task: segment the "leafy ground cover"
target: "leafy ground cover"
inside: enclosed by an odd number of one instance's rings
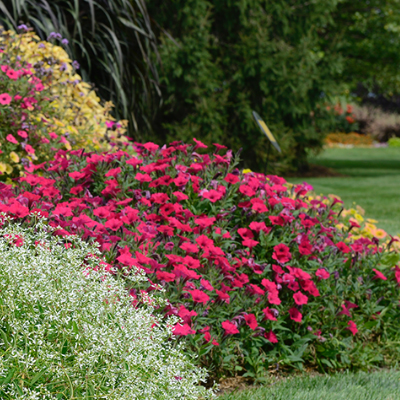
[[[295,178],[288,178],[289,182],[298,183],[305,181],[313,186],[316,193],[327,195],[332,193],[340,196],[347,208],[351,207],[355,204],[359,205],[365,210],[368,217],[379,221],[378,226],[393,235],[400,233],[400,148],[392,148],[333,148],[327,149],[320,155],[310,161],[314,164],[321,165],[335,170],[344,175],[339,177]]]
[[[381,371],[373,373],[347,373],[325,376],[302,376],[286,379],[269,386],[246,390],[220,396],[218,400],[331,400],[394,400],[400,398],[400,372],[396,371]]]

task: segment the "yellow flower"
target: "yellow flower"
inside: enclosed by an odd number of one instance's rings
[[[9,156],[11,160],[15,163],[18,163],[20,159],[18,155],[13,151],[14,152],[11,152]]]
[[[244,169],[243,172],[245,174],[250,173],[253,171],[250,169]]]

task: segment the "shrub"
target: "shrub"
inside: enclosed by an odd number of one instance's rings
[[[108,263],[119,271],[135,266],[144,270],[149,280],[146,290],[153,293],[158,285],[165,288],[170,304],[157,312],[181,317],[183,321],[175,326],[174,335],[185,337],[199,357],[199,362],[211,370],[214,376],[239,373],[252,377],[259,376],[272,365],[301,368],[304,363],[324,369],[362,368],[394,362],[399,353],[397,321],[400,316],[398,304],[400,276],[399,255],[391,250],[395,239],[380,245],[379,238],[352,236],[358,224],[340,216],[340,199],[317,198],[306,195],[311,187],[306,185],[288,186],[284,179],[276,176],[240,172],[236,167],[237,157],[217,144],[215,154],[198,154],[205,145],[196,139],[194,146],[177,142],[161,148],[153,143],[135,146],[139,156],[133,157],[122,151],[98,155],[81,151],[60,151],[43,171],[44,176],[30,174],[22,178],[15,189],[5,185],[0,188],[0,210],[26,221],[30,211],[39,209],[48,216],[52,226],[60,226],[57,235],[80,234],[84,240],[98,241]],[[132,290],[133,298],[140,293]]]
[[[325,107],[330,114],[331,120],[330,127],[331,131],[340,132],[351,133],[359,129],[359,122],[356,117],[354,113],[354,105],[348,103],[343,105],[341,101],[338,101],[334,106],[328,105]]]
[[[31,32],[16,34],[11,31],[4,32],[0,26],[0,95],[4,97],[0,98],[0,138],[1,142],[0,171],[7,176],[16,177],[24,165],[28,167],[31,161],[40,162],[51,159],[58,148],[74,148],[105,149],[110,147],[105,140],[122,141],[125,127],[124,121],[115,123],[109,112],[112,104],[101,105],[100,100],[87,83],[83,82],[76,72],[77,65],[71,62],[63,49],[49,42],[43,42]]]
[[[146,294],[146,306],[132,308],[132,298],[125,289],[123,283],[104,272],[104,264],[99,257],[99,250],[72,235],[65,239],[52,235],[52,231],[41,218],[35,225],[24,227],[3,219],[0,231],[0,332],[1,336],[0,363],[0,393],[2,399],[134,399],[198,399],[200,395],[212,395],[196,384],[205,378],[204,372],[196,369],[182,351],[181,346],[176,346],[170,341],[171,331],[164,322],[154,318],[152,302],[156,301]],[[134,285],[144,279],[143,274],[130,274],[129,280]]]
[[[393,137],[389,139],[388,142],[389,147],[400,147],[400,137]]]

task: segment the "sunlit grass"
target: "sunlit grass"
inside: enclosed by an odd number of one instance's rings
[[[382,228],[391,234],[400,234],[400,148],[360,148],[344,149],[335,148],[327,149],[317,157],[311,158],[311,163],[335,169],[344,176],[340,177],[296,178],[288,178],[289,182],[298,183],[306,181],[313,186],[317,194],[336,194],[343,199],[347,208],[357,204],[364,208],[367,217],[378,220],[378,227]]]
[[[227,394],[219,397],[219,400],[396,400],[400,399],[400,372],[393,372],[382,371],[373,373],[345,373],[328,376],[306,376],[290,378],[281,381],[273,385]]]

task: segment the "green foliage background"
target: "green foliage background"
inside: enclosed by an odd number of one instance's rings
[[[161,35],[159,50],[163,61],[163,68],[160,74],[164,103],[158,113],[155,123],[155,131],[167,139],[181,138],[188,141],[192,135],[209,143],[220,141],[234,149],[243,148],[242,157],[247,167],[262,169],[267,156],[267,140],[256,127],[250,111],[255,109],[265,120],[283,148],[284,153],[275,166],[279,169],[290,167],[301,169],[306,167],[306,148],[317,148],[321,145],[325,119],[320,105],[323,93],[332,92],[337,87],[333,77],[341,71],[342,59],[336,52],[334,45],[327,36],[334,23],[331,15],[337,4],[336,0],[315,1],[307,5],[291,5],[286,1],[235,0],[231,1],[177,0],[167,1],[147,0],[149,13],[175,40],[166,35]]]
[[[311,150],[317,151],[322,145],[324,134],[334,128],[332,117],[326,112],[325,105],[350,94],[360,84],[366,94],[372,90],[389,98],[400,94],[400,2],[396,0],[353,1],[349,0],[315,0],[303,2],[296,0],[89,0],[76,1],[55,0],[0,0],[0,17],[5,25],[15,28],[18,23],[28,23],[44,38],[52,31],[57,31],[70,40],[69,53],[82,64],[82,75],[97,86],[102,97],[115,103],[116,117],[130,120],[130,136],[139,141],[151,140],[162,144],[170,140],[189,140],[194,136],[210,144],[220,142],[236,150],[243,147],[244,166],[263,171],[267,155],[267,140],[256,127],[250,111],[255,110],[263,117],[283,149],[282,157],[272,150],[272,166],[275,174],[286,170],[304,170],[308,168],[307,157]]]

